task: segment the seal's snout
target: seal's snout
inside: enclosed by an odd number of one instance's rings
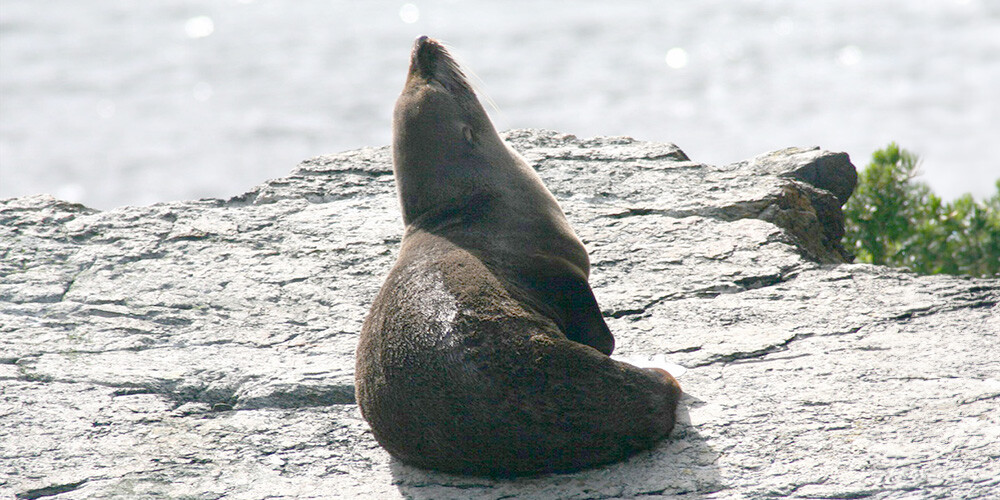
[[[428,49],[432,44],[436,45],[436,41],[425,35],[424,35],[417,38],[414,43],[411,55],[411,64],[416,65],[421,61],[427,62],[430,55]]]
[[[442,59],[450,60],[450,57],[445,49],[436,41],[425,35],[416,38],[411,57],[411,71],[427,79],[433,79],[438,71],[438,66]]]
[[[471,88],[468,84],[465,76],[445,47],[439,42],[423,34],[415,40],[411,56],[410,75],[418,77],[426,81],[435,81],[441,84],[450,91],[466,91],[471,92]]]

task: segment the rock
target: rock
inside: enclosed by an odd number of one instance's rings
[[[694,494],[715,498],[790,496],[812,498],[997,497],[1000,491],[1000,280],[917,275],[901,270],[850,263],[839,241],[844,226],[840,207],[854,187],[855,173],[846,155],[813,149],[786,149],[720,168],[691,161],[676,146],[615,138],[580,139],[552,132],[518,130],[506,135],[543,176],[592,254],[592,284],[623,355],[663,355],[686,368],[680,424],[668,441],[625,462],[575,473],[501,481],[428,472],[395,462],[376,444],[353,403],[353,353],[361,322],[398,249],[402,229],[386,146],[309,159],[291,173],[229,200],[203,200],[99,211],[38,195],[0,202],[0,498],[610,498]]]

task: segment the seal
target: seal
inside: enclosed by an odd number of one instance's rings
[[[663,370],[643,369],[610,358],[615,343],[588,283],[589,256],[554,198],[531,167],[501,139],[458,65],[438,42],[422,36],[414,44],[406,84],[394,108],[393,167],[405,229],[398,258],[377,295],[362,328],[356,359],[356,398],[379,444],[399,460],[420,467],[464,474],[501,476],[575,470],[622,459],[636,451],[650,447],[672,430],[681,389],[675,379]]]

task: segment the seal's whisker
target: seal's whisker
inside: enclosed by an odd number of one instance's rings
[[[506,118],[503,112],[492,98],[487,91],[485,82],[473,71],[467,66],[462,63],[460,58],[456,58],[464,73],[470,86],[477,95],[495,114],[506,122]]]
[[[470,67],[466,62],[460,51],[455,50],[453,46],[446,42],[438,41],[441,46],[449,53],[456,65],[459,73],[465,77],[466,82],[482,102],[486,104],[496,117],[503,122],[507,122],[506,116],[503,111],[492,98],[489,94],[485,83]]]

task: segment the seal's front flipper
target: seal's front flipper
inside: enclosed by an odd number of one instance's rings
[[[604,320],[599,307],[591,289],[586,281],[574,281],[568,284],[571,290],[566,299],[566,304],[564,308],[565,322],[564,332],[569,340],[588,345],[607,355],[611,355],[614,348],[614,338]]]
[[[503,276],[516,276],[516,280],[509,289],[513,295],[556,323],[565,336],[572,341],[589,346],[607,355],[612,354],[614,347],[614,338],[603,318],[600,308],[583,272],[564,259],[539,256],[535,256],[530,267],[526,266]]]

